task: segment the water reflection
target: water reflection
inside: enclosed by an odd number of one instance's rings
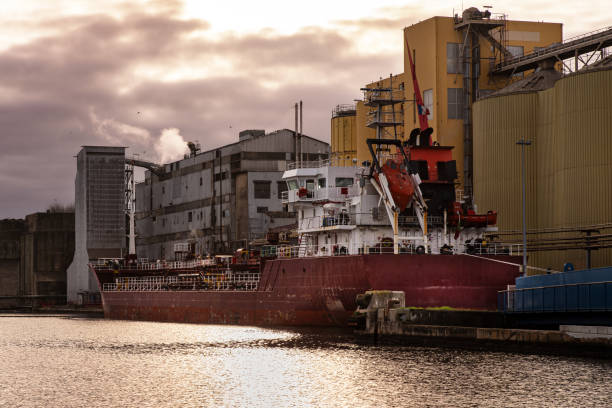
[[[114,321],[51,317],[30,317],[0,316],[0,406],[95,407],[122,406],[156,407],[173,406],[315,407],[523,406],[612,406],[610,362],[587,359],[426,348],[359,345],[352,342],[351,336],[335,331],[299,331],[266,329],[249,327]]]

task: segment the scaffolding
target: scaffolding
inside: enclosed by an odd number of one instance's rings
[[[390,74],[388,86],[383,86],[383,82],[382,78],[374,87],[366,88],[361,88],[364,94],[364,105],[370,107],[366,121],[366,126],[376,130],[376,138],[381,139],[392,138],[396,140],[404,136],[398,132],[398,127],[403,125],[403,103],[405,102],[403,84],[401,83],[394,87],[394,77]]]

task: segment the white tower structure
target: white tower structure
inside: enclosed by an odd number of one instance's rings
[[[125,165],[125,147],[83,146],[77,157],[77,172],[75,180],[75,250],[72,263],[67,271],[67,299],[69,303],[78,303],[82,294],[98,292],[98,285],[88,267],[89,259],[112,258],[121,258],[125,253],[125,213],[124,209],[125,195],[124,177]]]

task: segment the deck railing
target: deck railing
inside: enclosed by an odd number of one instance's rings
[[[107,292],[118,291],[127,291],[131,292],[146,291],[194,290],[210,290],[214,291],[231,290],[253,291],[257,289],[259,281],[259,274],[255,273],[228,273],[224,274],[218,274],[204,275],[194,274],[194,276],[173,276],[121,277],[115,278],[115,283],[107,283],[103,284],[103,291]]]
[[[149,270],[153,271],[158,270],[181,269],[189,269],[197,267],[216,266],[216,259],[198,259],[200,260],[180,261],[166,261],[162,260],[154,262],[139,262],[135,264],[120,264],[120,270]],[[98,270],[112,270],[117,269],[119,260],[117,259],[100,259],[91,261],[90,264]]]

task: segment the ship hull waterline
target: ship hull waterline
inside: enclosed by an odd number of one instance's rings
[[[258,289],[254,291],[220,291],[216,290],[184,291],[101,291],[105,317],[111,319],[161,321],[170,322],[280,326],[344,326],[356,307],[355,296],[369,290],[400,290],[406,293],[406,305],[410,307],[437,307],[446,306],[460,309],[495,310],[497,306],[497,292],[505,289],[520,273],[518,266],[519,257],[506,255],[483,256],[453,255],[378,254],[270,260],[266,262],[262,270]]]

